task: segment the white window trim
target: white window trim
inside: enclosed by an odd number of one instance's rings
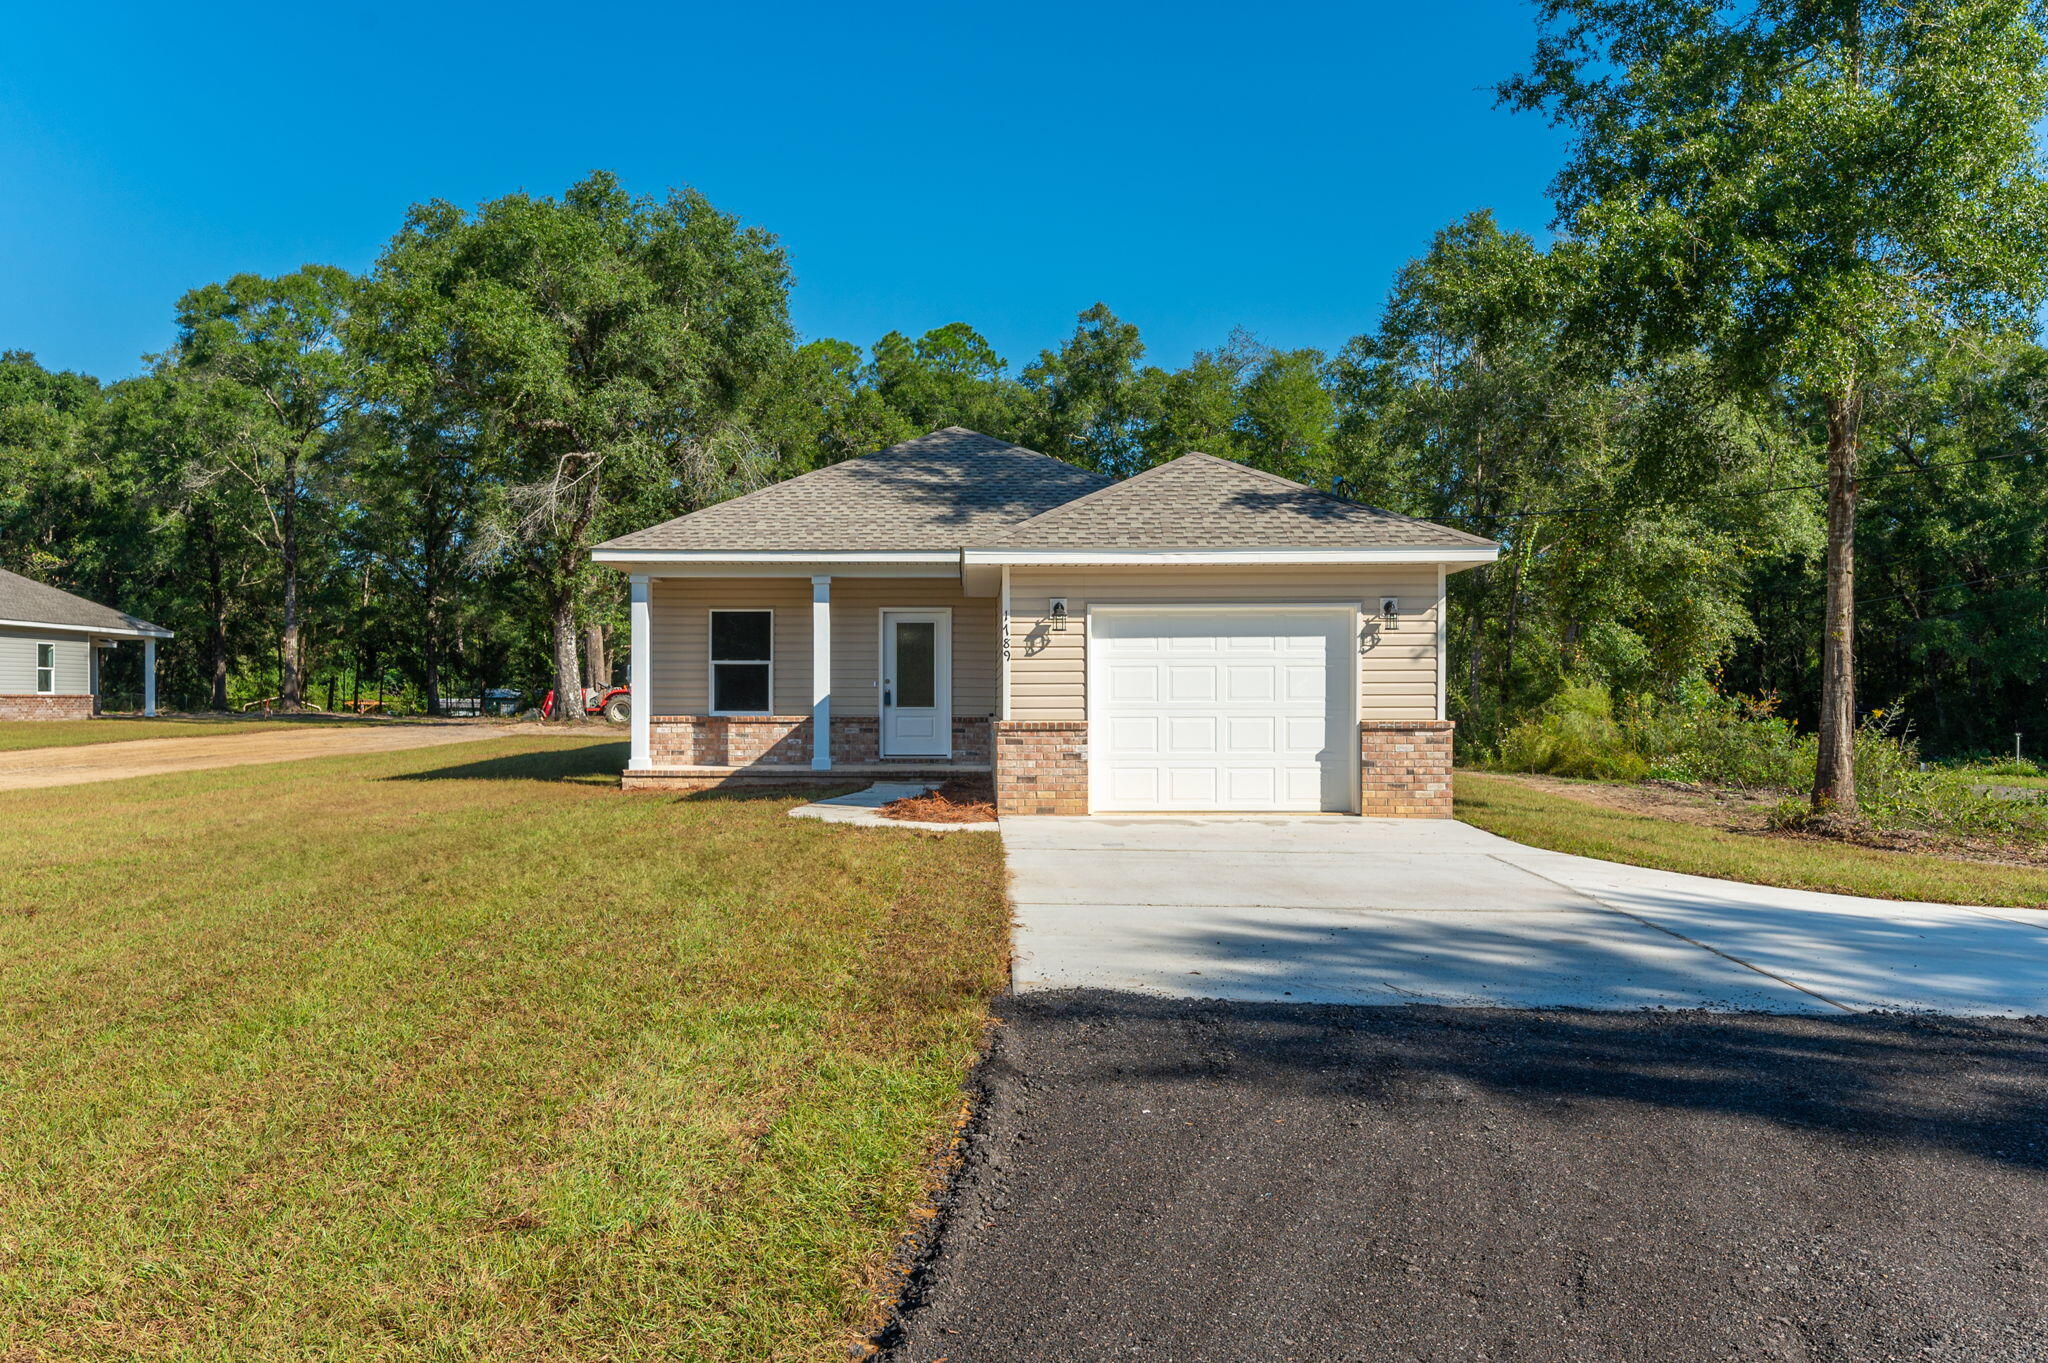
[[[774,609],[769,607],[716,607],[707,609],[706,624],[707,670],[707,712],[713,716],[736,717],[762,717],[775,715],[775,674],[776,630]],[[715,708],[716,693],[716,667],[721,664],[763,665],[763,659],[719,659],[712,655],[714,631],[712,618],[721,613],[760,613],[769,615],[769,657],[764,661],[768,669],[767,708],[760,710],[723,710]]]
[[[57,653],[57,643],[46,641],[37,641],[35,645],[37,651],[36,666],[36,695],[56,695]],[[43,650],[48,650],[50,661],[47,666],[42,662]]]

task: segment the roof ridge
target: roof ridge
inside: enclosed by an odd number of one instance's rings
[[[594,549],[631,549],[642,536],[705,534],[729,520],[736,508],[741,516],[774,516],[795,491],[795,501],[822,505],[849,498],[859,501],[864,483],[920,478],[920,470],[948,470],[945,478],[956,485],[985,484],[998,498],[1006,488],[1012,501],[1022,498],[1018,512],[1072,491],[1075,481],[1101,477],[1078,465],[986,433],[952,424],[742,492],[652,525],[634,528],[594,545]],[[807,485],[831,474],[815,492]],[[1035,494],[1016,492],[1019,487],[1040,489]]]
[[[1393,512],[1232,459],[1192,449],[1176,457],[1052,507],[1029,518],[998,528],[974,547],[991,549],[1029,545],[1035,537],[1049,533],[1056,535],[1078,519],[1085,528],[1089,512],[1130,495],[1143,498],[1142,486],[1179,468],[1215,466],[1227,471],[1230,478],[1244,484],[1281,491],[1386,524],[1416,526],[1440,535],[1475,544],[1489,543],[1484,538],[1422,518]],[[1144,502],[1135,503],[1142,512]]]

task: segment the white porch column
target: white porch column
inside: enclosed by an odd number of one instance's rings
[[[630,741],[629,770],[651,769],[651,722],[654,700],[651,673],[651,630],[650,579],[643,575],[630,576]]]
[[[830,705],[832,661],[831,644],[830,575],[812,576],[812,692],[811,717],[813,728],[813,751],[811,765],[814,770],[826,771],[831,769]]]
[[[156,640],[152,637],[146,637],[143,642],[144,661],[143,674],[143,712],[146,717],[155,717],[157,713],[156,694]]]

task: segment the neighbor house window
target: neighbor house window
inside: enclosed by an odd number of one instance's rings
[[[710,612],[711,707],[713,714],[757,715],[771,713],[773,611],[763,610],[714,610]]]
[[[53,694],[55,689],[56,649],[53,643],[37,643],[36,678],[36,689],[39,694]]]

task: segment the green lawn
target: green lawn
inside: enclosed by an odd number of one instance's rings
[[[1461,772],[1455,778],[1456,817],[1488,831],[1533,846],[1624,863],[1761,884],[1883,898],[1980,905],[2048,908],[2048,870],[1885,851],[1819,840],[1740,834],[1626,811],[1541,790],[1509,778]]]
[[[961,1082],[1006,969],[999,841],[848,829],[785,818],[791,798],[683,798],[615,789],[626,746],[608,738],[578,745],[538,737],[0,795],[0,1359],[14,1360],[838,1359],[871,1310],[877,1271],[923,1194],[929,1156],[961,1112]]]
[[[145,719],[137,717],[109,716],[88,720],[40,721],[0,721],[0,752],[51,747],[75,746],[144,739],[202,737],[281,729],[310,724],[349,724],[366,722],[352,718],[310,715],[291,719],[251,720],[203,716]]]

